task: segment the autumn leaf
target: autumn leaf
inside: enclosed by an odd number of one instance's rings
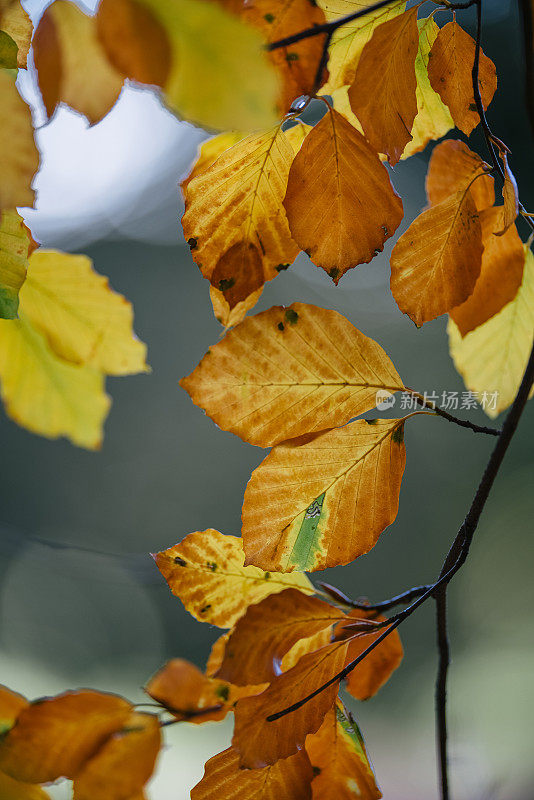
[[[311,432],[316,432],[344,424],[354,417],[375,407],[377,390],[385,390],[393,394],[404,386],[390,359],[377,343],[360,332],[344,317],[336,312],[296,302],[287,308],[277,306],[245,320],[209,351],[191,375],[181,380],[180,384],[200,407],[223,429],[231,431],[252,444],[265,447]]]
[[[112,734],[92,757],[85,763],[80,772],[76,773],[73,788],[73,800],[129,800],[139,793],[152,775],[161,742],[160,724],[156,715],[144,713],[132,712],[125,721],[123,727]]]
[[[418,52],[419,34],[417,23],[418,6],[376,27],[370,40],[364,47],[358,62],[354,80],[348,92],[351,107],[362,125],[368,141],[377,151],[388,155],[391,164],[397,163],[411,138],[411,132],[417,112],[415,61]]]
[[[262,48],[263,41],[260,32],[245,23],[217,3],[206,0],[132,0],[103,0],[97,18],[99,36],[110,60],[124,76],[161,86],[165,101],[171,110],[191,121],[216,130],[242,129],[251,130],[272,125],[276,119],[275,108],[279,85],[278,79]],[[145,21],[139,26],[140,17]]]
[[[6,686],[0,685],[0,736],[7,732],[14,724],[21,711],[29,706],[29,704],[25,697],[18,693],[13,691]]]
[[[252,474],[245,493],[242,516],[243,523],[242,534],[247,563],[266,569],[312,571],[349,562],[372,549],[383,530],[396,518],[400,488],[405,462],[403,435],[404,419],[355,421],[344,427],[276,446]]]
[[[271,572],[267,573],[253,566],[244,566],[243,542],[240,538],[225,535],[211,529],[205,531],[192,533],[185,537],[180,544],[154,555],[156,563],[172,592],[181,599],[187,610],[198,619],[223,628],[232,627],[252,603],[257,603],[268,595],[290,587],[295,587],[307,593],[313,593],[313,587],[304,574],[283,575]]]
[[[75,778],[88,759],[102,746],[109,736],[121,729],[129,717],[131,708],[128,702],[116,695],[84,690],[64,694],[34,702],[19,713],[16,724],[0,742],[0,769],[16,780],[31,783],[44,783],[54,781],[61,777]]]
[[[362,800],[379,800],[382,795],[376,783],[361,734],[354,721],[348,718],[339,700],[334,707],[328,712],[321,727],[318,732],[307,737],[305,747],[313,767],[315,776],[312,784],[313,800],[351,800],[356,797]]]
[[[516,296],[522,280],[525,257],[524,247],[514,224],[501,236],[494,235],[503,227],[503,207],[492,207],[481,212],[482,240],[484,248],[480,275],[475,285],[473,292],[464,303],[450,311],[450,316],[463,336],[484,323],[496,314]]]
[[[418,327],[437,317],[465,301],[473,291],[481,269],[482,253],[482,235],[480,222],[475,203],[469,189],[464,189],[421,213],[397,242],[391,254],[391,291],[401,311],[409,316]]]
[[[525,246],[525,263],[522,284],[514,299],[502,308],[500,312],[462,338],[454,322],[450,319],[448,331],[451,356],[468,389],[479,393],[485,412],[492,418],[511,405],[519,388],[530,354],[534,332],[534,257],[529,249]],[[494,405],[491,397],[496,392]]]
[[[184,197],[187,195],[187,188],[189,184],[193,179],[207,170],[217,159],[220,155],[246,137],[246,133],[239,131],[229,131],[209,138],[202,143],[198,150],[197,157],[188,175],[182,180],[180,184]]]
[[[74,3],[63,0],[55,0],[45,11],[35,32],[33,43],[34,58],[39,86],[47,114],[50,118],[59,104],[64,103],[87,118],[91,125],[101,120],[114,105],[122,89],[123,76],[116,71],[109,62],[97,36],[95,18],[84,14]]]
[[[213,286],[222,292],[232,308],[292,263],[298,253],[298,247],[292,240],[282,202],[286,188],[287,178],[294,155],[292,146],[279,125],[271,130],[251,135],[220,155],[216,161],[188,184],[186,196],[186,210],[182,220],[183,229],[194,259]]]
[[[2,177],[0,184],[0,211],[17,207],[33,205],[35,195],[31,186],[35,174],[39,167],[39,154],[34,140],[30,109],[19,95],[14,80],[7,71],[0,70],[0,106],[2,110],[2,124],[0,128],[0,173]]]
[[[504,201],[502,227],[499,231],[495,231],[497,236],[503,236],[510,227],[515,221],[519,213],[519,200],[517,183],[508,163],[508,155],[504,149],[500,149],[500,156],[503,163],[504,179],[502,192]]]
[[[456,126],[468,136],[480,121],[475,101],[471,74],[475,56],[475,43],[471,36],[459,25],[454,21],[450,21],[440,30],[430,52],[428,74],[432,87],[440,96],[442,100],[449,108]],[[478,75],[481,95],[484,108],[488,107],[492,100],[497,87],[495,64],[481,51]]]
[[[273,721],[267,721],[268,717],[284,710],[321,687],[343,669],[347,661],[348,642],[335,642],[302,657],[295,667],[275,678],[268,688],[261,694],[239,700],[235,710],[235,726],[232,744],[240,753],[242,767],[258,769],[290,756],[303,748],[308,734],[316,732],[320,727],[326,714],[334,704],[338,689],[338,683],[334,682],[312,700],[291,713]]]
[[[22,312],[35,328],[44,334],[51,347],[58,356],[70,362],[87,365],[111,375],[126,375],[149,371],[145,361],[146,346],[135,337],[132,327],[133,313],[131,304],[122,296],[112,291],[106,278],[96,273],[89,258],[83,255],[74,255],[40,249],[30,256],[26,281],[20,293]]]
[[[490,207],[495,203],[494,178],[487,173],[488,167],[479,155],[470,150],[465,143],[458,140],[448,140],[439,144],[434,148],[429,164],[426,180],[426,191],[429,203],[435,206],[468,187],[478,212]]]
[[[14,2],[10,2],[0,8],[0,29],[1,33],[8,36],[15,45],[16,49],[14,63],[6,63],[1,65],[10,68],[27,68],[27,58],[31,43],[33,28],[29,15],[23,8],[19,0],[14,0]]]
[[[28,254],[31,242],[28,230],[23,221],[16,211],[1,211],[0,230],[0,319],[14,319],[18,318],[19,298],[19,291],[25,279],[28,265]]]
[[[232,747],[210,759],[206,762],[204,778],[191,790],[191,800],[258,800],[312,800],[311,785],[313,774],[311,765],[305,750],[301,750],[293,756],[261,769],[245,770],[240,768],[238,752]]]
[[[259,603],[249,607],[243,617],[238,621],[225,646],[224,657],[217,676],[239,685],[253,684],[262,681],[270,682],[278,673],[283,658],[300,639],[307,638],[330,628],[344,616],[341,611],[316,597],[307,596],[296,589],[288,589],[280,593],[269,596]]]
[[[37,785],[19,782],[0,772],[0,797],[4,800],[50,800],[50,795]]]
[[[105,391],[103,374],[89,366],[71,364],[58,357],[50,347],[44,336],[25,319],[18,320],[0,320],[0,389],[6,412],[14,421],[31,431],[53,439],[65,435],[75,444],[90,449],[97,449],[101,446],[103,424],[110,407],[110,400]]]

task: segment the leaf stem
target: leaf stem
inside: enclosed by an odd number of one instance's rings
[[[435,403],[419,393],[407,387],[405,387],[416,399],[420,405],[434,411],[436,415],[441,417],[457,425],[471,430],[476,433],[482,433],[494,436],[499,436],[501,431],[497,429],[485,426],[481,426],[469,421],[458,418],[436,405]]]

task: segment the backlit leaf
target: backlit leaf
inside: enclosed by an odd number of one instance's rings
[[[0,743],[0,769],[15,779],[30,783],[45,783],[64,777],[74,778],[88,760],[104,743],[110,735],[121,729],[129,717],[131,705],[119,696],[84,690],[37,701],[21,711],[16,724]]]
[[[292,239],[282,202],[294,153],[291,145],[279,125],[269,131],[251,135],[223,153],[212,165],[189,183],[186,195],[186,211],[182,220],[184,234],[190,246],[193,257],[213,286],[222,292],[232,308],[292,263],[298,253],[298,247]]]
[[[361,123],[368,141],[379,152],[387,154],[392,165],[397,163],[411,137],[411,132],[417,112],[415,61],[418,52],[419,32],[417,21],[418,6],[376,27],[371,39],[365,46],[359,59],[354,81],[349,89],[348,96],[352,109]]]
[[[0,8],[0,30],[9,36],[15,43],[17,47],[16,60],[14,66],[20,68],[27,68],[27,58],[31,43],[33,28],[29,15],[23,8],[19,0],[15,0],[12,2],[8,2],[6,6]]]
[[[431,85],[448,107],[456,125],[464,134],[469,135],[479,122],[479,118],[475,103],[471,73],[475,56],[475,43],[471,36],[454,21],[450,21],[440,30],[430,52],[428,73]],[[481,51],[480,55],[479,76],[480,92],[485,109],[490,104],[497,87],[495,64]]]
[[[495,201],[494,180],[492,176],[486,173],[488,168],[477,153],[470,150],[465,143],[458,140],[448,140],[439,144],[434,148],[429,164],[426,180],[426,192],[430,205],[436,205],[449,198],[453,195],[468,188],[478,211],[491,207]]]
[[[185,197],[187,188],[192,179],[206,171],[217,159],[220,155],[246,137],[246,133],[238,131],[229,131],[212,137],[203,142],[198,149],[198,154],[193,166],[187,176],[182,180],[180,184]]]
[[[302,440],[295,440],[276,446],[253,473],[246,489],[242,513],[243,525],[242,532],[247,563],[267,569],[311,571],[350,562],[372,548],[383,531],[397,516],[400,486],[405,464],[405,449],[403,441],[404,419],[375,420],[373,425],[363,420]]]
[[[34,201],[34,193],[31,186],[35,174],[39,167],[39,155],[34,140],[30,109],[19,95],[13,79],[8,72],[0,69],[0,106],[1,110],[0,141],[0,211],[21,206],[32,206]]]
[[[422,212],[414,221],[396,243],[391,255],[391,291],[401,311],[409,316],[418,327],[465,301],[472,292],[481,270],[482,250],[482,237],[480,221],[474,201],[469,189],[464,189]]]
[[[297,664],[302,657],[323,647],[331,642],[332,638],[332,632],[330,628],[326,628],[312,636],[306,637],[299,640],[283,657],[281,663],[281,668],[282,672],[287,671]]]
[[[49,346],[44,336],[25,319],[18,320],[0,320],[0,386],[6,412],[14,421],[31,431],[52,438],[67,436],[74,444],[91,449],[98,449],[101,445],[103,424],[110,407],[110,398],[105,394],[103,374],[89,366],[71,364],[58,357]]]
[[[29,705],[26,698],[4,686],[0,684],[0,736],[11,728],[15,722],[20,712]]]
[[[313,767],[315,775],[312,785],[313,800],[352,800],[357,797],[361,800],[378,800],[383,796],[376,784],[374,775],[367,756],[364,743],[359,730],[353,721],[348,719],[339,701],[327,714],[319,731],[306,739],[306,749]]]
[[[14,319],[18,317],[19,297],[19,291],[25,279],[28,265],[28,254],[31,242],[28,230],[20,216],[14,211],[5,210],[1,212],[0,231],[0,319]]]
[[[61,357],[74,363],[86,364],[111,375],[124,375],[147,371],[145,359],[147,347],[135,337],[132,327],[133,313],[131,304],[122,296],[111,290],[107,279],[94,271],[91,259],[83,255],[74,255],[40,249],[30,257],[26,280],[20,294],[22,311],[35,327],[45,335],[53,350]]]
[[[377,390],[385,390],[392,393],[403,388],[403,384],[390,359],[377,343],[360,332],[344,317],[336,312],[301,303],[296,303],[287,308],[277,306],[245,320],[209,351],[191,375],[181,380],[180,384],[219,426],[254,444],[265,447],[310,432],[315,432],[344,424],[354,417],[375,407]]]
[[[191,790],[191,800],[283,800],[310,800],[312,796],[311,789],[313,774],[311,765],[305,749],[290,757],[262,769],[244,770],[240,768],[238,752],[232,747],[210,759],[206,764],[204,778]]]
[[[104,744],[85,764],[75,777],[73,789],[73,800],[129,800],[140,792],[152,774],[160,747],[161,736],[158,718],[152,714],[132,712],[125,722],[121,730],[115,731]]]
[[[503,168],[505,177],[502,191],[504,203],[503,210],[503,222],[502,229],[495,233],[498,236],[502,236],[516,220],[519,212],[519,200],[517,183],[508,163],[508,157],[505,151],[501,149],[500,156],[503,163]]]
[[[525,264],[522,283],[516,297],[497,314],[462,338],[461,334],[453,321],[449,322],[449,340],[451,356],[468,389],[479,393],[480,400],[485,400],[484,409],[492,419],[513,402],[528,362],[534,335],[534,255],[525,247]],[[491,395],[496,392],[496,401],[493,405]]]
[[[154,555],[156,563],[173,593],[180,598],[188,611],[198,619],[223,628],[232,627],[252,603],[257,603],[268,595],[290,587],[312,594],[313,587],[305,575],[297,573],[288,575],[266,572],[252,566],[244,567],[243,543],[240,538],[224,535],[214,530],[191,533],[178,545]]]
[[[492,207],[481,212],[482,238],[484,248],[480,275],[475,285],[473,292],[464,303],[448,312],[463,336],[491,318],[516,296],[522,280],[525,258],[524,247],[514,224],[501,237],[494,234],[503,227],[503,207]]]
[[[16,781],[0,771],[0,797],[4,800],[50,800],[50,795],[37,785]]]
[[[263,287],[255,291],[242,301],[232,308],[225,298],[223,292],[210,285],[209,292],[215,318],[227,329],[234,327],[243,321],[248,311],[252,309],[257,303],[263,291]]]
[[[39,86],[47,114],[51,118],[57,105],[64,103],[85,116],[92,125],[99,122],[114,105],[121,91],[124,78],[109,63],[97,36],[95,18],[84,13],[74,3],[63,0],[55,0],[45,11],[36,30],[33,43],[34,58]]]
[[[226,644],[223,661],[217,675],[227,680],[240,685],[271,681],[280,670],[280,666],[283,656],[301,639],[309,637],[331,627],[344,616],[341,611],[316,597],[310,597],[295,589],[287,589],[286,591],[267,597],[259,603],[249,607],[244,615],[237,623]]]
[[[326,114],[308,135],[291,166],[284,203],[292,236],[301,249],[305,250],[314,263],[324,269],[336,284],[348,269],[369,261],[382,250],[385,242],[394,233],[403,217],[402,202],[392,187],[386,168],[381,164],[378,156],[359,132],[338,112],[329,107]]]

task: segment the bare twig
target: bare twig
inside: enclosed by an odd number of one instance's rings
[[[497,429],[485,426],[481,426],[467,420],[460,419],[441,408],[435,403],[419,393],[411,389],[407,389],[415,398],[420,405],[434,411],[436,415],[441,417],[461,427],[467,428],[476,433],[482,433],[494,436],[499,436],[501,431]]]
[[[347,596],[335,587],[323,582],[318,582],[318,585],[331,597],[335,600],[356,609],[371,611],[386,611],[403,604],[408,604],[423,594],[431,588],[430,584],[412,588],[390,599],[375,603],[371,603],[365,600],[353,600]]]
[[[436,735],[438,746],[438,756],[441,800],[449,800],[449,788],[447,742],[448,735],[447,726],[446,693],[448,668],[450,661],[450,652],[447,627],[447,587],[446,585],[435,595],[436,605],[436,622],[439,657],[438,673],[435,690],[436,724]]]

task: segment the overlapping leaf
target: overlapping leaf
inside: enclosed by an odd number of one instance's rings
[[[223,628],[232,627],[252,603],[257,603],[268,595],[290,587],[295,587],[307,593],[313,593],[313,587],[305,575],[297,573],[286,575],[263,571],[253,566],[244,566],[243,542],[240,538],[224,535],[212,529],[206,531],[189,534],[181,543],[154,556],[157,565],[174,594],[180,598],[189,612],[198,619]]]
[[[490,207],[495,203],[494,178],[487,173],[488,168],[479,155],[470,150],[465,143],[458,140],[448,140],[434,147],[429,164],[426,181],[426,192],[430,205],[436,205],[449,198],[453,195],[468,188],[478,212]]]
[[[404,419],[393,420],[357,421],[344,427],[277,445],[253,473],[246,489],[242,514],[243,524],[242,533],[247,563],[266,569],[311,571],[349,562],[371,549],[384,529],[395,519],[398,508],[400,486],[405,464],[405,449],[403,441]]]
[[[197,157],[191,169],[185,178],[181,182],[181,188],[185,198],[187,192],[187,188],[189,184],[193,179],[207,170],[217,159],[220,155],[246,137],[246,133],[239,131],[229,131],[212,137],[203,142],[198,149]]]
[[[4,800],[50,800],[50,795],[37,785],[16,781],[0,771],[0,797]]]
[[[254,444],[266,447],[290,438],[344,424],[354,417],[375,407],[377,390],[385,390],[393,393],[403,388],[403,384],[390,359],[376,342],[362,334],[345,318],[336,312],[296,302],[288,308],[274,307],[242,322],[218,344],[212,347],[193,373],[181,381],[181,385],[219,426]]]
[[[29,233],[21,217],[14,211],[1,211],[0,230],[0,319],[14,319],[18,317],[19,297],[19,291],[25,279],[28,265],[28,255],[31,244]]]
[[[7,36],[15,46],[14,59],[3,63],[0,59],[0,65],[9,68],[26,68],[27,64],[27,58],[31,42],[33,27],[29,16],[22,6],[19,0],[12,0],[14,1],[5,3],[0,6],[0,48],[1,46],[3,37]]]
[[[508,156],[505,150],[501,148],[500,156],[503,163],[504,179],[503,187],[502,191],[504,203],[503,208],[503,222],[502,229],[495,234],[502,237],[515,221],[519,212],[519,200],[517,183],[508,163]]]
[[[0,69],[0,105],[2,117],[0,128],[0,212],[20,206],[31,206],[35,198],[31,185],[39,166],[39,156],[34,140],[30,110],[18,93],[14,80],[9,73]]]

